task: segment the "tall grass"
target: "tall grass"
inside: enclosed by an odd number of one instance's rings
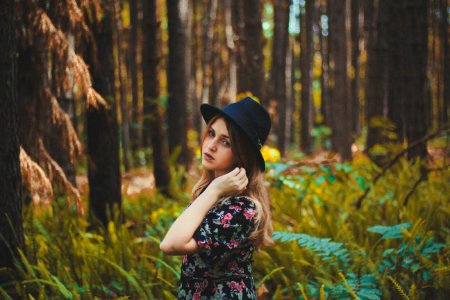
[[[254,274],[257,287],[268,289],[267,299],[445,299],[450,292],[449,238],[449,192],[450,172],[446,170],[429,174],[428,180],[418,186],[405,206],[402,201],[411,190],[416,179],[420,177],[420,160],[413,163],[402,161],[389,171],[373,186],[372,180],[378,169],[362,156],[349,163],[312,167],[279,163],[271,165],[267,176],[271,196],[276,245],[255,254]],[[19,267],[21,281],[0,287],[0,297],[7,299],[13,295],[25,299],[174,299],[176,295],[181,258],[163,255],[159,249],[159,243],[170,225],[189,202],[189,191],[178,191],[174,200],[155,193],[144,193],[136,197],[126,197],[123,202],[126,223],[111,222],[107,228],[91,230],[86,218],[68,210],[64,198],[55,199],[50,209],[26,208],[24,218],[26,245]],[[358,211],[354,205],[358,198],[371,185],[371,190]]]

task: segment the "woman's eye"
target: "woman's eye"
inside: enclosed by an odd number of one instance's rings
[[[210,137],[214,137],[214,133],[211,129],[210,131],[209,129],[208,134]]]
[[[228,147],[230,146],[230,142],[229,144],[228,140],[224,140],[222,141],[223,145],[224,145]]]

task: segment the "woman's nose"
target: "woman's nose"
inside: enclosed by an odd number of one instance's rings
[[[216,150],[216,143],[214,139],[210,140],[207,146],[208,149],[214,151]]]

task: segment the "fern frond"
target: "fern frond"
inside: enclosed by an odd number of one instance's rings
[[[393,283],[393,284],[395,288],[402,297],[402,298],[406,300],[410,300],[410,299],[401,286],[393,277],[389,276],[386,277]]]
[[[325,297],[325,292],[324,290],[325,286],[323,283],[320,289],[320,300],[326,300]]]
[[[317,256],[322,257],[322,260],[330,260],[335,258],[342,263],[346,264],[350,262],[349,254],[348,250],[342,247],[343,243],[331,242],[331,238],[321,238],[313,237],[307,234],[303,234],[284,232],[274,232],[273,237],[274,240],[281,240],[281,242],[292,241],[297,241],[298,245],[301,246],[306,247],[307,249],[315,251]]]
[[[353,298],[359,300],[359,298],[350,286],[345,277],[340,271],[339,273],[338,273],[341,278],[344,282],[346,287],[350,294]]]
[[[419,299],[419,295],[417,293],[417,289],[415,284],[413,283],[409,291],[408,296],[409,296],[411,300],[417,300]]]
[[[306,294],[302,284],[299,282],[297,282],[297,286],[298,286],[304,298],[304,300],[308,300],[308,298]]]

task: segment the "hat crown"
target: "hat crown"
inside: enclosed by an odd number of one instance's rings
[[[252,140],[260,150],[267,138],[271,127],[271,120],[269,115],[263,107],[250,97],[247,97],[242,100],[231,104],[226,107],[222,110],[239,125]]]
[[[258,157],[260,167],[263,171],[265,167],[264,159],[261,154],[260,150],[265,142],[270,131],[271,125],[271,120],[267,111],[258,103],[250,97],[247,97],[239,101],[231,104],[222,109],[223,110],[208,104],[202,104],[200,108],[203,117],[207,123],[215,116],[220,114],[225,116],[237,125],[251,141],[255,147],[255,151]]]

